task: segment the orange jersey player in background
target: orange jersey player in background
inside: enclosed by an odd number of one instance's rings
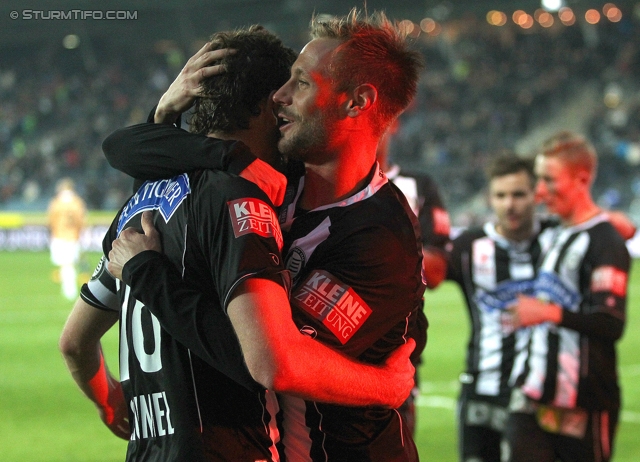
[[[73,300],[78,296],[77,277],[77,271],[76,267],[80,256],[80,235],[86,221],[86,206],[84,200],[74,191],[74,184],[71,179],[65,178],[58,182],[56,189],[56,194],[49,204],[48,213],[48,223],[50,231],[50,244],[51,262],[59,268],[62,294],[69,300]]]

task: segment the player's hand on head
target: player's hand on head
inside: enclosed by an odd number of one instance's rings
[[[286,189],[287,182],[286,177],[267,163],[259,159],[255,159],[247,168],[240,172],[240,176],[257,185],[266,193],[274,206],[278,207],[283,203]]]
[[[388,398],[384,404],[391,408],[398,408],[408,397],[414,387],[415,368],[410,360],[410,356],[416,345],[414,340],[409,338],[406,343],[395,349],[381,367],[384,374],[381,380],[381,384],[384,388],[383,394]]]
[[[159,234],[153,225],[152,214],[148,211],[144,211],[141,218],[142,233],[133,228],[128,228],[122,231],[117,239],[113,241],[111,250],[109,253],[109,260],[108,269],[110,273],[118,279],[122,279],[122,269],[127,262],[136,255],[147,250],[151,250],[161,252],[162,248]]]
[[[221,49],[211,50],[211,42],[208,42],[189,59],[180,73],[162,96],[157,106],[154,119],[156,123],[174,123],[178,116],[190,108],[201,93],[201,84],[206,78],[223,73],[227,70],[223,64],[210,65],[236,51],[232,49]]]

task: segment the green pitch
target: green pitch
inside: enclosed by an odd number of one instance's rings
[[[0,459],[7,461],[87,462],[124,460],[126,442],[115,437],[100,422],[92,404],[80,393],[68,374],[57,348],[58,337],[71,306],[61,295],[46,253],[0,253]],[[430,321],[429,340],[420,372],[422,393],[418,402],[418,418],[417,443],[422,460],[445,462],[457,460],[454,411],[458,375],[463,365],[463,354],[468,334],[467,316],[457,286],[446,283],[437,290],[426,294],[426,309]],[[623,388],[624,406],[617,440],[615,461],[620,462],[635,462],[640,460],[640,446],[637,441],[640,430],[640,345],[640,263],[636,261],[629,286],[628,321],[626,333],[619,345],[621,379]],[[113,370],[117,371],[117,329],[113,329],[104,341],[107,359]],[[97,255],[87,255],[86,271],[90,273],[98,259]]]

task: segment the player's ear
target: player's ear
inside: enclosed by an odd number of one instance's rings
[[[575,178],[581,186],[588,188],[590,188],[592,179],[592,175],[587,171],[582,169],[579,169],[575,174]]]
[[[358,86],[350,92],[347,108],[347,115],[350,117],[354,117],[371,108],[377,99],[377,90],[372,84],[363,84]]]

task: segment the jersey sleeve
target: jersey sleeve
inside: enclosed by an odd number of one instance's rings
[[[92,275],[91,279],[82,286],[80,293],[81,298],[90,305],[102,310],[119,311],[121,307],[117,293],[116,279],[108,270],[107,266],[108,262],[107,254],[108,256],[113,241],[117,236],[117,224],[120,213],[118,213],[112,222],[104,237],[102,242],[103,254]]]
[[[560,325],[593,337],[603,337],[618,340],[622,335],[626,318],[626,306],[630,257],[625,244],[621,237],[609,223],[602,223],[593,230],[592,237],[593,241],[592,247],[586,256],[582,266],[582,309],[577,312],[563,310],[563,317]]]
[[[107,259],[103,254],[90,280],[82,286],[80,293],[81,298],[90,305],[96,308],[109,311],[120,311],[120,305],[117,293],[116,282],[115,278],[110,274],[107,268]]]
[[[194,209],[192,215],[196,221],[196,229],[210,230],[200,234],[200,244],[205,253],[205,259],[209,264],[220,298],[219,302],[225,312],[235,289],[245,278],[258,276],[283,284],[283,270],[281,254],[283,239],[276,212],[266,196],[256,185],[240,178],[235,178],[228,180],[225,176],[222,183],[207,181],[199,196],[199,200],[194,202]],[[210,198],[221,189],[227,194],[224,203],[211,203]]]
[[[448,262],[446,279],[457,282],[458,284],[462,285],[463,281],[463,258],[470,258],[471,238],[469,231],[465,231],[455,239],[446,245],[445,250],[446,248]]]
[[[116,130],[103,141],[102,148],[109,163],[112,167],[140,180],[167,178],[184,172],[202,168],[227,171],[238,174],[256,159],[243,143],[235,141],[225,141],[201,135],[193,134],[172,125],[148,123],[143,123]]]
[[[418,183],[418,194],[422,204],[419,211],[418,218],[420,222],[423,246],[438,249],[443,252],[450,237],[450,218],[439,193],[437,185],[433,179],[425,175],[416,176]]]

